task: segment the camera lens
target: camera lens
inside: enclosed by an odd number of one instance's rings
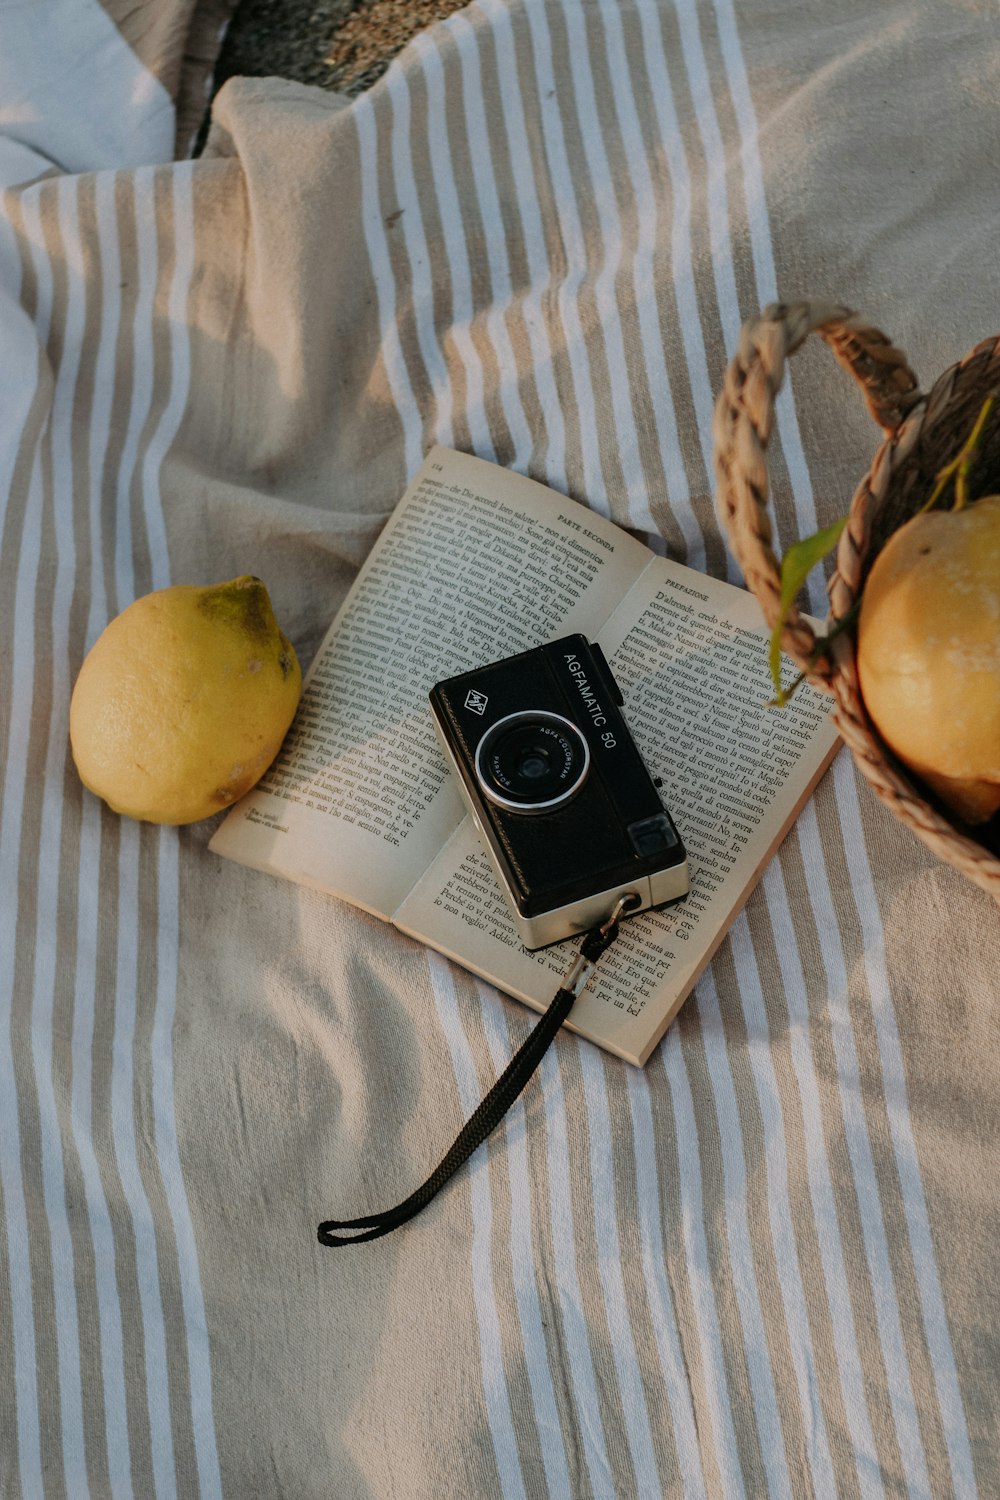
[[[483,792],[493,802],[511,811],[529,813],[550,811],[568,801],[584,782],[589,766],[589,748],[580,730],[568,720],[552,713],[527,711],[505,717],[492,726],[483,737],[476,752],[476,774]]]

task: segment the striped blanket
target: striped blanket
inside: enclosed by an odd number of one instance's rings
[[[323,1251],[315,1224],[394,1203],[421,1180],[533,1022],[522,1008],[361,912],[209,855],[211,824],[161,829],[120,819],[82,789],[67,753],[68,696],[84,653],[111,616],[150,588],[259,573],[301,657],[307,661],[406,482],[433,441],[458,447],[539,478],[720,577],[731,570],[712,506],[711,403],[742,321],[778,295],[828,295],[864,310],[904,347],[926,383],[996,325],[997,60],[993,0],[480,0],[417,39],[376,87],[353,103],[280,80],[232,80],[218,98],[205,154],[184,161],[217,20],[187,0],[104,7],[91,0],[0,7],[0,1256],[0,1493],[5,1497],[245,1496],[321,1500],[479,1500],[488,1497],[968,1497],[1000,1494],[998,910],[877,806],[841,752],[658,1052],[642,1072],[564,1034],[502,1129],[412,1226],[363,1250]],[[860,401],[821,348],[797,358],[772,447],[777,530],[782,545],[840,516],[875,442]]]

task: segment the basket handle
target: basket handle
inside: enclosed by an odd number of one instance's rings
[[[769,488],[765,456],[774,423],[776,398],[782,383],[786,358],[797,350],[811,331],[819,334],[860,386],[873,419],[891,437],[911,410],[924,398],[905,356],[878,328],[847,307],[821,300],[772,304],[742,329],[738,351],[730,362],[715,408],[713,428],[719,511],[746,582],[761,604],[768,625],[773,627],[780,613],[780,566],[771,544],[772,530],[767,508]],[[809,661],[818,641],[813,629],[793,604],[782,637],[782,649],[816,681],[829,682],[831,663]]]

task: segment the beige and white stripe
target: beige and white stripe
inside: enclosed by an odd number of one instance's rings
[[[262,571],[303,650],[315,643],[379,526],[431,441],[451,443],[536,476],[719,575],[729,571],[709,493],[711,399],[744,317],[779,294],[792,266],[808,291],[827,289],[834,210],[811,179],[797,59],[836,62],[845,96],[878,26],[848,0],[822,21],[728,0],[481,0],[420,37],[375,88],[346,108],[288,84],[235,83],[219,98],[219,129],[202,162],[136,166],[122,138],[120,171],[56,175],[5,194],[0,219],[0,320],[9,356],[0,371],[0,1127],[0,1494],[486,1497],[985,1496],[1000,1487],[996,1319],[987,1306],[997,1209],[983,1100],[996,1097],[997,917],[977,891],[956,890],[858,788],[849,760],[839,757],[657,1054],[641,1074],[565,1035],[495,1137],[420,1222],[371,1250],[324,1257],[311,1238],[336,1189],[373,1208],[397,1169],[427,1170],[531,1024],[493,990],[348,909],[211,860],[201,830],[159,830],[119,820],[80,789],[66,752],[68,697],[75,668],[111,613],[173,578]],[[825,390],[806,361],[781,396],[774,449],[776,525],[783,544],[836,514],[848,465],[804,407]],[[988,106],[972,12],[952,10],[947,100],[960,99],[971,184],[986,171]],[[156,136],[161,84],[129,94],[133,59],[118,72],[123,108],[92,139]],[[898,113],[917,123],[892,27],[878,41],[898,63],[879,76]],[[859,285],[903,322],[920,285]],[[915,14],[904,25],[910,56],[936,57],[934,25]],[[946,921],[963,962],[948,973],[926,933]],[[949,1050],[925,1066],[942,998],[952,1019]],[[974,239],[979,200],[953,176]]]
[[[154,209],[152,174],[55,179],[21,193],[16,219],[25,286],[43,355],[38,390],[48,396],[43,428],[27,423],[19,463],[28,485],[19,547],[3,553],[15,611],[2,840],[6,889],[22,897],[4,902],[5,918],[19,926],[2,948],[15,966],[34,952],[33,968],[15,967],[4,990],[15,1001],[10,1037],[15,1067],[28,1047],[32,1065],[6,1093],[6,1201],[18,1406],[19,1463],[23,1493],[41,1493],[53,1465],[51,1415],[32,1396],[37,1367],[42,1403],[57,1392],[62,1481],[66,1494],[133,1493],[148,1455],[155,1494],[175,1494],[182,1474],[172,1428],[186,1419],[170,1405],[189,1380],[205,1389],[205,1348],[166,1334],[168,1308],[179,1307],[177,1276],[156,1267],[169,1221],[154,1224],[153,1201],[177,1218],[187,1213],[183,1187],[168,1150],[140,1163],[135,1106],[152,1092],[162,1131],[173,1118],[168,1023],[165,1052],[136,1037],[143,1018],[140,954],[148,932],[139,921],[141,846],[149,841],[137,826],[119,828],[117,900],[109,909],[105,862],[115,859],[113,832],[67,770],[68,697],[73,672],[102,615],[109,549],[102,536],[98,453],[107,452],[111,381],[129,404],[128,436],[103,487],[117,495],[113,536],[131,535],[127,516],[137,489],[149,520],[156,522],[159,461],[174,436],[186,393],[175,384],[171,412],[165,415],[170,384],[161,371],[155,407],[153,369],[162,342],[153,332],[158,240],[185,263],[160,284],[164,297],[173,289],[178,337],[187,339],[184,299],[191,270],[191,228]],[[119,550],[114,602],[128,602],[139,562],[166,581],[166,554],[137,541]],[[141,1349],[148,1405],[144,1432],[130,1438],[125,1416],[133,1401],[135,1355]],[[133,1243],[142,1337],[131,1313],[121,1314],[122,1256]],[[132,308],[121,309],[118,269],[126,256],[143,281]],[[163,961],[176,965],[177,931],[169,929],[169,891],[161,891],[160,939]],[[213,1438],[198,1418],[203,1492],[212,1492]],[[197,1287],[197,1261],[189,1233],[179,1264],[181,1288]],[[40,1159],[41,1193],[16,1181],[20,1162]],[[151,409],[160,408],[160,430],[140,461],[140,437]],[[191,185],[180,176],[161,185],[183,205]],[[116,996],[110,1032],[105,984],[117,969]],[[131,239],[133,214],[146,240],[137,256]],[[91,1399],[96,1363],[102,1376],[103,1400]],[[160,1004],[170,1006],[169,967],[161,980]],[[131,349],[117,337],[131,316]],[[15,1003],[33,994],[29,1012]]]

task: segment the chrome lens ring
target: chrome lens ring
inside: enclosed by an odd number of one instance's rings
[[[566,717],[543,710],[527,710],[506,716],[491,726],[480,740],[475,753],[475,770],[480,789],[490,801],[508,811],[529,815],[548,812],[561,807],[576,795],[588,775],[590,764],[589,746],[580,729]]]

